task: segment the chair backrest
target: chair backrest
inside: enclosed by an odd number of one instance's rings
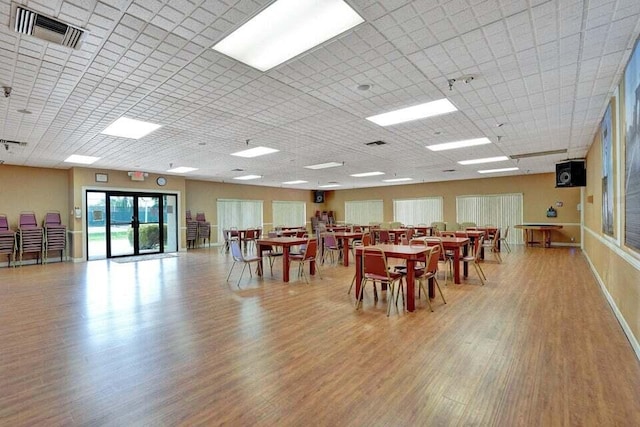
[[[50,225],[61,225],[61,217],[59,212],[47,212],[45,216],[45,220],[44,222],[45,226]]]
[[[362,232],[363,230],[362,231],[362,226],[360,226],[354,225],[353,228],[353,232]]]
[[[456,237],[456,232],[454,231],[441,231],[440,234],[441,237]]]
[[[296,237],[299,238],[305,237],[307,234],[306,230],[299,230],[297,231],[296,232]]]
[[[302,260],[314,260],[317,254],[317,250],[318,240],[314,238],[309,238],[311,239],[308,239],[304,253],[304,259]]]
[[[336,238],[333,232],[327,232],[323,234],[324,243],[326,247],[332,247],[334,248],[338,246]]]
[[[509,231],[509,227],[508,225],[505,229],[504,233],[501,238],[502,240],[506,240],[508,236]]]
[[[8,221],[6,215],[0,215],[0,230],[3,231],[8,231],[9,229]]]
[[[19,227],[22,228],[37,228],[37,223],[35,215],[33,212],[24,212],[20,214]]]
[[[204,222],[206,221],[205,214],[202,212],[200,212],[196,214],[196,221],[200,222]]]
[[[363,274],[374,274],[380,276],[385,276],[389,277],[386,255],[382,249],[372,246],[363,248]]]
[[[475,239],[474,250],[474,260],[477,264],[479,262],[481,255],[481,248],[483,244],[485,237],[483,236],[478,237],[480,238]]]
[[[415,229],[413,228],[408,228],[406,234],[407,239],[410,241],[413,237],[415,233]]]
[[[255,239],[256,237],[256,230],[254,229],[248,229],[245,233],[245,239]]]
[[[370,246],[371,244],[371,237],[370,233],[364,233],[361,240],[362,244],[362,246]]]
[[[432,246],[430,250],[427,254],[427,263],[426,270],[428,273],[435,274],[438,269],[438,262],[440,261],[441,253],[441,245],[435,245],[437,246]]]
[[[192,217],[191,212],[192,211],[188,210],[186,212],[186,219],[188,220],[192,220]]]
[[[390,240],[390,235],[388,230],[382,229],[379,232],[379,241],[383,243],[388,243]]]
[[[444,246],[440,237],[426,237],[424,240],[427,245],[430,246],[437,246],[440,248],[439,253],[439,257],[442,262],[446,259],[446,255],[444,250]]]
[[[231,239],[230,242],[232,256],[235,262],[244,262],[244,258],[241,250],[239,241],[236,239]]]

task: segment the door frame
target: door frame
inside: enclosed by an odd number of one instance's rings
[[[163,193],[110,191],[106,191],[106,207],[105,211],[106,215],[106,259],[122,257],[142,255],[164,253],[164,240],[163,201]],[[111,204],[110,197],[132,197],[132,207],[133,215],[130,222],[133,229],[133,240],[132,245],[133,253],[114,255],[112,253],[111,224],[111,211],[110,206]],[[139,198],[150,197],[158,199],[158,205],[159,247],[157,251],[141,252],[140,243],[140,235]]]
[[[81,228],[69,232],[71,243],[77,239],[82,239],[82,254],[81,258],[72,258],[73,262],[86,262],[88,259],[88,239],[87,196],[87,192],[100,192],[107,193],[111,192],[130,193],[143,193],[155,196],[169,195],[176,197],[176,232],[177,252],[187,251],[183,243],[182,235],[186,232],[185,220],[182,214],[182,191],[178,190],[170,190],[160,189],[162,190],[132,188],[91,186],[81,186],[82,212],[82,217],[73,219],[76,221],[81,221]]]

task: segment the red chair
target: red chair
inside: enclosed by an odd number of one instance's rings
[[[309,283],[307,275],[304,269],[304,264],[309,263],[314,263],[317,272],[320,278],[322,279],[317,261],[318,240],[314,238],[310,238],[306,243],[304,253],[298,254],[294,254],[290,255],[290,259],[293,265],[295,262],[298,266],[298,276],[301,276],[305,279],[306,283]]]
[[[403,305],[404,308],[404,288],[402,288],[402,281],[403,275],[389,270],[386,255],[382,249],[372,246],[363,248],[362,265],[362,278],[360,292],[356,301],[356,310],[360,308],[362,304],[364,289],[367,283],[372,283],[374,288],[374,301],[377,301],[377,296],[376,281],[388,286],[388,297],[387,316],[389,316],[391,305],[395,298],[395,303],[397,307],[398,293],[402,289]],[[394,286],[398,284],[397,290]]]
[[[446,300],[439,285],[437,278],[438,264],[440,257],[440,246],[432,246],[427,256],[427,265],[424,273],[416,277],[416,280],[419,284],[419,298],[420,296],[420,292],[424,292],[429,307],[432,312],[434,311],[430,300],[428,292],[423,284],[429,280],[433,280],[443,300],[444,304],[446,304]]]

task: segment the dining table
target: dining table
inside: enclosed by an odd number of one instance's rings
[[[406,261],[406,282],[407,286],[406,299],[406,310],[412,313],[415,309],[415,273],[414,273],[416,262],[421,261],[425,261],[426,254],[430,249],[426,246],[417,246],[386,244],[378,244],[373,246],[383,250],[387,258],[400,259]],[[355,293],[357,299],[360,294],[360,290],[363,274],[362,269],[365,246],[358,246],[355,251],[356,257],[356,274]]]
[[[310,240],[306,237],[268,237],[266,238],[257,239],[257,248],[259,256],[265,251],[270,250],[273,246],[282,247],[283,251],[282,261],[283,263],[283,282],[289,282],[290,276],[289,272],[290,266],[290,251],[291,247],[299,246],[305,244]],[[310,274],[315,275],[315,261],[309,263],[310,267]],[[262,267],[262,257],[260,257],[260,267],[259,272],[264,271]]]
[[[468,237],[441,237],[442,243],[445,251],[451,251],[454,255],[453,259],[454,281],[455,284],[461,284],[460,265],[461,256],[465,256],[468,255],[470,240]],[[468,277],[468,265],[465,261],[463,264],[463,271],[464,277]]]
[[[349,263],[349,248],[350,250],[349,242],[358,239],[362,239],[363,233],[361,232],[352,232],[342,231],[340,232],[335,232],[333,233],[337,240],[342,243],[343,257],[343,265],[348,267]]]

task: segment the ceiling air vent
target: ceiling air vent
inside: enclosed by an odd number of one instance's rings
[[[536,152],[526,153],[514,155],[510,155],[509,157],[514,160],[533,157],[543,156],[567,153],[567,149],[557,149],[559,150],[555,150]]]
[[[370,146],[378,146],[387,144],[383,141],[379,140],[377,141],[376,141],[365,143],[365,145]]]
[[[29,35],[54,43],[75,49],[79,49],[82,42],[85,31],[74,27],[65,23],[18,6],[16,9],[14,28],[16,32]]]

